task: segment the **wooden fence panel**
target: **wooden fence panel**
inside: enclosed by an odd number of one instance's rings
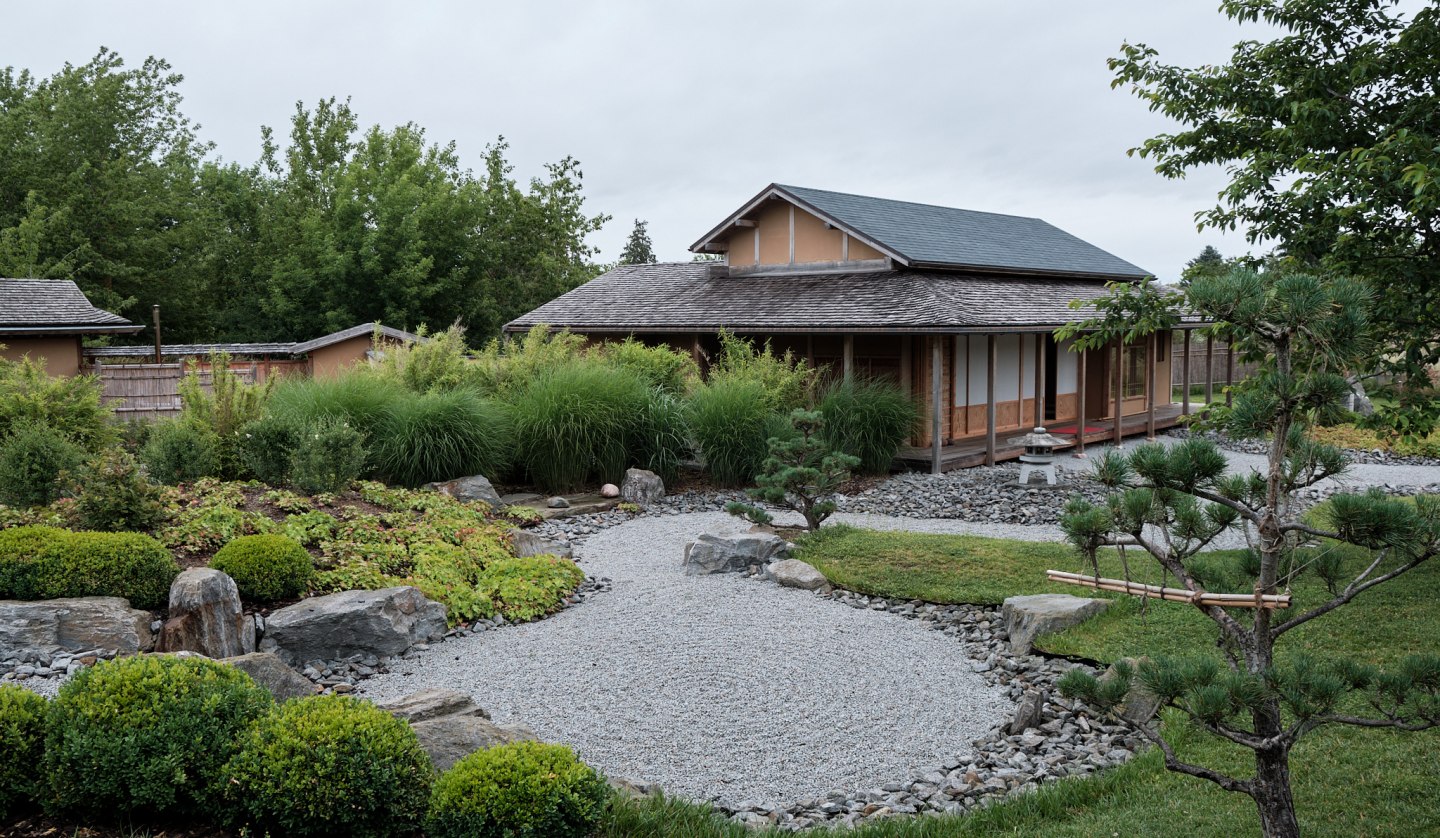
[[[111,407],[121,420],[136,419],[154,421],[178,416],[182,409],[178,386],[186,373],[185,365],[176,364],[97,364],[93,370],[102,382],[102,400]],[[231,370],[245,383],[255,383],[257,371],[254,365],[232,365]],[[213,377],[210,369],[199,369],[198,373],[202,387],[211,390]]]

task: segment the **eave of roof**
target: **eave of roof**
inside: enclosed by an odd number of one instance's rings
[[[292,350],[295,354],[302,354],[358,337],[371,335],[378,330],[381,335],[395,340],[409,343],[422,342],[428,339],[418,335],[383,325],[371,323],[362,324],[337,332],[293,345]]]
[[[80,336],[94,334],[134,334],[143,330],[145,326],[130,324],[123,324],[78,324],[19,326],[0,325],[0,336],[31,337],[58,336]]]

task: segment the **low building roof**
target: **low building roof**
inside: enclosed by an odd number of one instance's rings
[[[284,356],[297,357],[353,338],[372,335],[377,329],[382,336],[406,343],[423,342],[425,337],[390,327],[371,323],[360,325],[304,342],[181,344],[162,344],[161,357],[202,357],[222,352],[234,356]],[[87,357],[153,357],[155,350],[153,346],[88,347],[83,351]]]
[[[72,280],[55,280],[0,278],[0,335],[49,335],[60,334],[133,333],[142,330],[144,326],[134,324],[119,315],[94,307]]]
[[[998,331],[1048,331],[1078,319],[1071,300],[1094,300],[1109,294],[1103,281],[1031,277],[1012,277],[905,269],[852,273],[730,275],[720,263],[692,262],[620,266],[505,325],[506,331],[523,331],[540,324],[582,332],[627,333],[711,332],[722,328],[736,332],[977,333]]]
[[[869,245],[904,267],[1065,276],[1089,276],[1112,279],[1145,279],[1152,274],[1039,218],[991,213],[778,184],[772,184],[690,247],[693,252],[712,252],[719,247],[711,243],[727,235],[737,220],[771,197],[789,201]]]

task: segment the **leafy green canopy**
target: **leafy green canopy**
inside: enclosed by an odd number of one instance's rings
[[[1227,63],[1192,68],[1163,63],[1154,48],[1127,43],[1110,62],[1115,86],[1127,86],[1151,108],[1182,124],[1182,130],[1153,137],[1130,152],[1154,160],[1159,174],[1175,179],[1198,167],[1222,166],[1230,176],[1216,206],[1196,214],[1201,226],[1229,230],[1244,227],[1251,243],[1275,242],[1279,253],[1300,263],[1363,277],[1375,293],[1373,319],[1384,348],[1368,364],[1397,373],[1406,385],[1398,390],[1399,407],[1387,419],[1399,431],[1426,433],[1440,417],[1440,404],[1428,372],[1440,359],[1440,119],[1440,5],[1429,1],[1407,16],[1393,0],[1225,0],[1221,12],[1239,22],[1265,21],[1284,33],[1272,41],[1240,41]]]

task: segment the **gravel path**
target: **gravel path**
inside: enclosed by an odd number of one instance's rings
[[[376,698],[400,696],[429,686],[466,690],[499,721],[528,723],[543,740],[569,743],[588,761],[609,773],[658,783],[667,791],[692,798],[784,804],[825,795],[830,790],[870,787],[922,774],[962,754],[1010,710],[1010,703],[974,673],[961,645],[919,623],[881,612],[843,607],[809,593],[735,575],[684,577],[679,570],[683,545],[704,531],[741,530],[747,525],[722,512],[642,517],[590,537],[579,552],[586,573],[613,579],[613,592],[539,622],[444,642],[361,685],[361,693]],[[935,531],[976,532],[976,524],[934,521]],[[873,527],[886,525],[875,516],[852,516]],[[918,521],[891,521],[914,530]]]

